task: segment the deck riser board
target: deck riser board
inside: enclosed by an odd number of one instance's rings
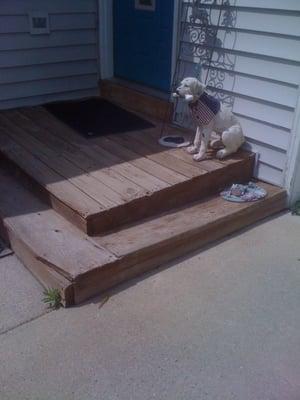
[[[108,80],[102,80],[100,84],[100,93],[102,97],[108,100],[124,107],[131,110],[142,113],[151,117],[164,121],[169,120],[172,113],[172,109],[173,107],[172,103],[154,96],[150,96],[132,88],[127,87],[118,83]]]
[[[95,271],[82,277],[74,283],[74,302],[78,304],[97,294],[109,290],[117,285],[135,278],[148,271],[154,270],[164,264],[201,248],[215,241],[223,238],[265,218],[284,210],[286,207],[286,195],[282,193],[273,197],[260,206],[248,209],[243,213],[237,213],[232,215],[229,220],[213,223],[205,228],[196,229],[190,232],[186,232],[185,235],[171,238],[150,248],[125,256],[118,263],[100,271]]]

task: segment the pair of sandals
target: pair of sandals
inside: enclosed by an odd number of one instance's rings
[[[221,192],[222,199],[229,201],[242,203],[243,202],[252,202],[260,200],[266,197],[267,191],[259,186],[252,182],[248,182],[250,183],[244,185],[242,184],[234,184],[229,188]]]

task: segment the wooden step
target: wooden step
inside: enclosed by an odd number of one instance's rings
[[[135,111],[162,121],[169,121],[173,108],[173,104],[166,99],[161,98],[156,95],[147,94],[140,90],[139,90],[138,86],[134,87],[122,82],[111,79],[107,80],[102,80],[100,83],[100,91],[101,97],[124,107],[130,110]]]
[[[93,235],[107,232],[129,223],[164,212],[215,193],[232,182],[243,182],[251,179],[254,161],[253,154],[241,151],[224,161],[213,159],[196,162],[184,149],[170,149],[158,145],[159,127],[157,126],[148,130],[118,134],[90,139],[86,139],[54,117],[41,107],[0,112],[0,154],[20,176],[23,183],[28,183],[42,199],[47,201],[52,208],[86,233]]]
[[[8,172],[0,171],[0,223],[1,231],[17,255],[34,275],[47,287],[55,287],[60,289],[66,305],[77,304],[118,284],[184,254],[225,236],[279,211],[286,207],[286,194],[284,190],[264,183],[260,183],[268,192],[266,199],[255,203],[238,204],[226,202],[217,195],[169,213],[161,215],[155,218],[142,221],[138,224],[104,236],[91,238],[63,218],[21,185]]]

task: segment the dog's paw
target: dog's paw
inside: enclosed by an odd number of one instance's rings
[[[227,149],[223,149],[219,150],[216,154],[216,156],[218,159],[222,159],[225,158],[228,154],[226,150]]]
[[[199,151],[197,147],[193,145],[188,147],[187,148],[187,152],[190,154],[194,154],[198,152]]]
[[[194,160],[196,161],[200,161],[205,159],[206,157],[205,152],[204,154],[198,153],[199,154],[195,154],[193,157]]]

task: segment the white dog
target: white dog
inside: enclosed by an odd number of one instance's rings
[[[236,116],[231,112],[229,108],[222,106],[220,102],[205,92],[206,86],[195,78],[185,78],[172,96],[184,98],[189,104],[189,108],[197,126],[196,134],[193,145],[186,149],[190,154],[194,154],[194,160],[199,161],[205,158],[209,142],[213,148],[220,147],[220,143],[224,147],[217,152],[217,157],[221,159],[236,152],[245,141],[241,126]],[[212,139],[212,131],[222,136],[221,139]]]

